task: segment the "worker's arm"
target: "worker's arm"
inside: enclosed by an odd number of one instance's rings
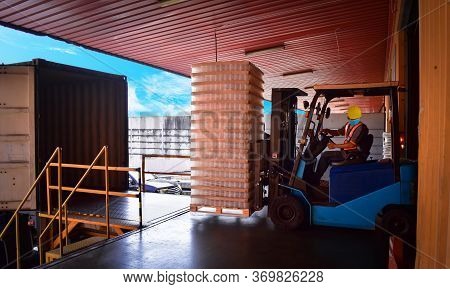
[[[334,136],[339,136],[344,134],[343,129],[322,129],[322,132],[326,134],[328,134]]]
[[[338,129],[321,129],[322,133],[328,134],[332,136],[341,136],[345,135],[345,124],[342,128]]]
[[[346,149],[356,149],[357,145],[351,141],[350,142],[341,144],[338,144],[331,142],[328,144],[328,148],[331,149],[336,149],[336,148],[348,150]]]
[[[353,134],[352,137],[349,142],[341,144],[338,144],[331,142],[327,145],[329,149],[335,149],[337,148],[342,149],[349,150],[357,149],[358,144],[359,144],[364,137],[368,134],[368,130],[366,126],[362,125],[363,126],[358,127]]]

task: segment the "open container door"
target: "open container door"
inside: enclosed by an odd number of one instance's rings
[[[34,68],[29,66],[0,66],[0,211],[10,211],[15,210],[26,194],[34,179],[35,173],[35,149],[34,88]],[[31,210],[36,208],[35,194],[32,194],[25,204],[23,208]]]

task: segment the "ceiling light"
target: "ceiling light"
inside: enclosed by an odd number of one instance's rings
[[[305,69],[294,71],[283,73],[282,76],[287,76],[303,74],[309,73],[313,73],[314,71],[314,70],[310,68],[311,69]]]
[[[251,57],[249,56],[254,56],[266,53],[271,52],[281,51],[285,49],[284,43],[282,43],[280,44],[273,45],[267,46],[254,48],[250,48],[245,50],[245,55]]]

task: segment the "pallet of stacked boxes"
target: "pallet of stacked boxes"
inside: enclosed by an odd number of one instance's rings
[[[257,163],[260,158],[258,151],[258,141],[262,140],[264,131],[263,112],[263,73],[254,65],[247,61],[228,61],[224,62],[203,63],[192,66],[192,103],[191,126],[191,169],[192,179],[191,202],[191,211],[201,211],[227,215],[250,216],[253,211],[253,204],[255,193],[259,188],[259,173]]]

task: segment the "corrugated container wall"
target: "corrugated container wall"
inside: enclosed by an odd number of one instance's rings
[[[125,77],[53,63],[42,60],[35,60],[31,63],[19,64],[21,66],[29,66],[34,67],[35,86],[34,100],[35,106],[35,160],[37,173],[41,170],[56,147],[63,147],[63,163],[90,164],[100,150],[106,144],[109,148],[109,166],[128,166],[128,125],[127,82]],[[126,190],[128,185],[127,174],[111,173],[110,184],[112,190]],[[77,170],[63,169],[63,186],[74,186],[83,174],[83,170]],[[95,170],[85,181],[81,187],[104,188],[103,173]],[[45,204],[45,194],[39,194],[38,203]],[[103,164],[102,158],[98,164]],[[41,186],[40,191],[45,192]]]

